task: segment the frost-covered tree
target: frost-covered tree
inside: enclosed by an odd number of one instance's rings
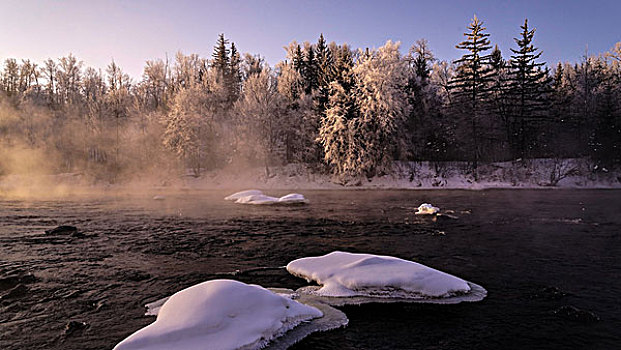
[[[168,63],[160,59],[155,60],[147,60],[143,72],[141,85],[145,88],[146,107],[150,109],[157,110],[163,108],[167,103],[169,79],[169,70]]]
[[[352,128],[358,115],[354,96],[355,82],[353,70],[354,64],[351,50],[346,44],[336,50],[335,69],[335,76],[329,87],[330,93],[325,117],[321,119],[318,139],[323,148],[324,161],[331,167],[334,174],[341,177],[358,174],[359,169],[358,162],[358,156],[355,145],[357,141],[353,139],[354,134]]]
[[[354,68],[354,73],[356,81],[356,103],[360,116],[352,121],[352,130],[356,141],[353,152],[358,155],[358,173],[370,176],[387,171],[390,167],[399,149],[404,147],[405,143],[404,130],[405,117],[408,112],[407,98],[404,87],[407,83],[407,64],[401,57],[399,50],[400,44],[389,41],[377,50],[370,51],[368,55],[361,54],[361,59]]]
[[[77,60],[77,58],[70,53],[68,56],[60,58],[56,74],[57,86],[57,91],[62,103],[70,104],[79,101],[80,96],[79,94],[79,90],[81,78],[81,73],[83,62]]]
[[[165,131],[163,137],[164,145],[175,153],[181,159],[183,163],[191,168],[195,176],[200,175],[205,168],[214,163],[216,157],[215,140],[216,135],[214,122],[210,107],[209,95],[198,86],[179,91],[175,97],[171,109],[165,119]]]
[[[281,150],[280,143],[282,139],[282,110],[283,102],[277,88],[277,78],[272,70],[268,67],[264,67],[260,72],[250,75],[245,82],[243,94],[236,104],[236,109],[240,117],[240,132],[244,139],[247,153],[258,152],[255,156],[262,158],[266,173],[266,176],[270,176],[269,166],[276,161],[277,155]]]

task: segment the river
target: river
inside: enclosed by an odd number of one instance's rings
[[[324,254],[336,250],[390,255],[413,260],[484,286],[489,294],[483,302],[452,305],[412,304],[375,304],[341,307],[351,320],[346,328],[314,334],[295,345],[292,349],[566,349],[572,348],[613,349],[621,345],[621,256],[621,190],[605,190],[353,191],[303,191],[311,204],[297,207],[248,207],[221,200],[227,193],[215,191],[165,193],[165,200],[152,200],[153,195],[109,195],[45,201],[0,199],[0,349],[109,349],[133,332],[155,320],[145,315],[143,305],[205,280],[220,278],[231,278],[268,287],[297,288],[307,283],[279,269],[293,259]],[[414,215],[414,208],[425,201],[455,213],[457,220],[435,221]],[[50,236],[43,232],[59,225],[76,225],[86,237]],[[282,195],[286,192],[275,191],[269,195]]]

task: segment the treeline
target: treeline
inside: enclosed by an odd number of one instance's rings
[[[586,55],[577,63],[559,63],[551,69],[540,59],[541,51],[532,44],[535,32],[525,20],[508,57],[491,43],[482,22],[475,17],[457,47],[465,53],[455,62],[436,61],[425,40],[418,40],[404,56],[397,43],[389,42],[377,49],[354,49],[345,44],[327,43],[322,34],[316,44],[291,42],[286,48],[286,59],[272,68],[258,55],[242,54],[220,34],[211,58],[179,53],[172,59],[147,61],[140,81],[134,81],[113,62],[103,71],[88,67],[72,55],[38,65],[28,60],[6,59],[1,78],[0,145],[0,174],[16,170],[8,158],[20,150],[37,150],[52,172],[80,171],[111,180],[123,176],[190,168],[196,176],[207,170],[244,164],[264,166],[268,175],[270,166],[291,163],[304,163],[319,171],[331,172],[340,177],[372,176],[388,172],[394,160],[429,161],[467,161],[474,176],[480,162],[552,157],[556,158],[581,157],[592,161],[594,169],[617,166],[621,160],[621,42],[604,55]]]

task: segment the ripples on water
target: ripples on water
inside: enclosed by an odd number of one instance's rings
[[[453,305],[385,304],[340,307],[351,319],[348,328],[311,335],[292,349],[449,349],[462,348],[545,349],[587,348],[614,349],[621,343],[620,260],[621,191],[498,190],[490,191],[305,191],[312,204],[299,207],[244,207],[221,200],[227,193],[215,192],[166,194],[166,200],[153,201],[151,197],[112,196],[58,201],[0,201],[0,349],[108,349],[134,331],[152,322],[153,318],[143,316],[145,304],[189,286],[212,278],[232,278],[265,286],[296,288],[307,284],[278,268],[301,256],[321,255],[336,250],[390,255],[423,263],[479,284],[488,289],[488,298],[479,303]],[[460,219],[434,222],[414,215],[414,209],[424,201],[455,212]],[[46,236],[43,231],[61,224],[78,226],[87,237]],[[86,322],[86,326],[66,327],[70,321]]]

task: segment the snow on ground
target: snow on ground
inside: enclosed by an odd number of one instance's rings
[[[480,300],[487,294],[483,288],[451,275],[415,262],[403,260],[395,257],[366,254],[356,254],[336,251],[323,256],[302,258],[292,261],[287,266],[287,270],[293,275],[317,282],[322,287],[308,288],[303,288],[297,291],[311,293],[319,296],[343,298],[359,297],[409,299],[417,300],[459,297],[470,293],[474,285],[477,294],[474,298],[457,298],[457,302],[467,300],[471,301]],[[357,303],[363,299],[357,299]]]
[[[132,349],[155,350],[178,349],[190,350],[209,349],[213,350],[226,349],[260,349],[276,338],[281,336],[301,323],[324,316],[321,312],[316,308],[298,302],[288,297],[274,293],[262,287],[231,280],[211,280],[185,289],[171,296],[160,308],[155,322],[131,335],[116,346],[114,350],[128,350]]]
[[[595,169],[585,159],[535,159],[522,162],[499,162],[480,165],[476,178],[466,170],[469,165],[465,162],[395,162],[393,169],[389,174],[368,179],[364,177],[353,179],[336,179],[329,174],[321,174],[302,164],[292,164],[272,168],[270,176],[266,178],[264,168],[259,167],[240,170],[218,170],[206,173],[200,178],[189,177],[182,180],[182,187],[201,189],[234,189],[259,187],[265,189],[441,189],[470,189],[474,190],[500,188],[621,188],[621,173],[613,171],[605,172],[599,169]]]
[[[78,173],[35,176],[14,174],[0,177],[0,196],[37,197],[44,195],[53,197],[87,193],[100,193],[104,191],[123,191],[130,189],[132,193],[139,191],[162,191],[170,189],[195,190],[234,190],[259,187],[267,190],[338,189],[464,189],[475,190],[499,188],[515,189],[562,188],[606,189],[621,189],[621,169],[608,170],[593,165],[586,159],[534,159],[525,161],[486,163],[479,166],[476,177],[469,169],[467,162],[395,162],[392,169],[388,174],[371,178],[362,177],[358,178],[339,179],[303,164],[291,164],[271,168],[270,175],[266,177],[264,167],[243,168],[232,166],[228,168],[209,171],[197,177],[174,174],[158,174],[147,182],[143,176],[113,184],[103,181],[96,181]],[[257,195],[262,191],[254,190]]]

